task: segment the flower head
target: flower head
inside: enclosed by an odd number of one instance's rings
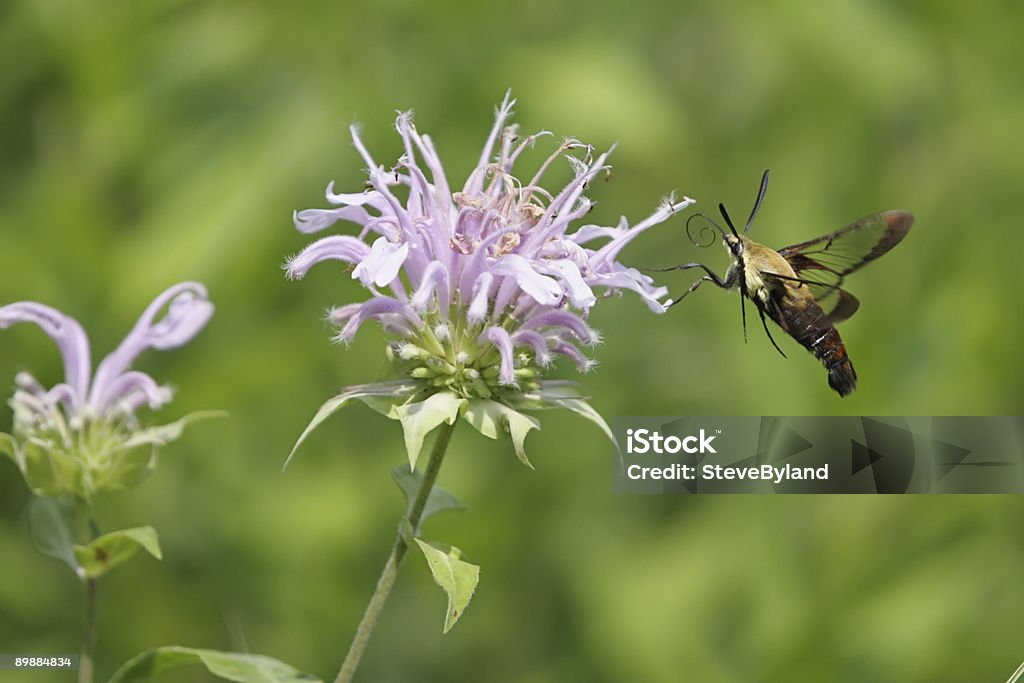
[[[617,261],[621,250],[637,236],[693,202],[666,202],[642,222],[631,227],[623,217],[615,228],[581,223],[595,204],[584,195],[590,181],[609,169],[606,152],[595,157],[591,147],[572,139],[564,140],[531,177],[516,175],[515,163],[546,131],[519,138],[516,125],[507,125],[514,101],[505,98],[479,160],[460,191],[452,191],[431,139],[416,130],[410,113],[401,113],[395,122],[406,151],[395,167],[386,170],[369,155],[355,126],[350,130],[356,147],[369,169],[368,189],[357,194],[336,194],[330,184],[326,199],[338,208],[305,210],[295,213],[296,229],[306,233],[322,231],[340,220],[358,225],[359,235],[332,235],[313,242],[286,263],[287,275],[301,279],[314,264],[334,259],[351,264],[351,275],[372,292],[368,300],[335,308],[327,317],[338,329],[336,340],[348,342],[369,319],[377,321],[400,339],[392,348],[395,356],[411,364],[410,375],[467,397],[502,395],[510,386],[519,388],[559,356],[570,358],[582,371],[593,363],[584,350],[601,339],[585,320],[600,296],[631,289],[655,312],[664,311],[658,299],[666,293],[649,277]],[[560,190],[547,191],[540,183],[549,167],[563,154],[573,167],[574,178]],[[401,200],[393,187],[404,186],[407,199]]]
[[[395,123],[405,151],[394,167],[384,168],[368,153],[355,126],[350,129],[355,146],[369,169],[366,191],[339,195],[329,183],[325,197],[335,208],[302,210],[294,214],[295,228],[304,233],[316,233],[343,221],[359,227],[356,235],[330,235],[313,242],[286,262],[288,277],[301,279],[315,264],[332,260],[350,264],[351,275],[370,291],[369,299],[331,309],[327,319],[337,327],[336,341],[349,342],[365,322],[374,320],[395,336],[388,352],[404,367],[413,400],[444,392],[455,397],[464,411],[467,401],[495,401],[505,406],[566,394],[563,385],[547,385],[539,378],[557,356],[569,358],[584,372],[594,365],[586,350],[601,340],[586,318],[601,297],[629,290],[640,296],[654,313],[665,311],[659,299],[667,293],[647,276],[617,260],[622,249],[643,232],[691,204],[693,200],[665,201],[653,214],[631,227],[624,217],[612,228],[582,222],[595,204],[584,195],[591,181],[609,170],[607,152],[595,156],[591,147],[573,139],[565,139],[532,175],[519,175],[516,165],[522,153],[549,132],[544,131],[521,138],[509,119],[514,101],[505,96],[477,164],[460,190],[452,189],[430,136],[418,133],[410,113],[400,113]],[[541,183],[548,170],[562,155],[570,163],[574,177],[561,189],[546,189]]]
[[[145,405],[155,410],[171,400],[171,390],[145,373],[129,369],[137,356],[147,348],[165,350],[184,345],[203,328],[214,311],[203,285],[183,282],[161,293],[149,306],[118,348],[104,358],[92,376],[89,342],[79,322],[50,307],[35,302],[21,302],[0,307],[0,330],[22,321],[36,324],[57,343],[65,365],[65,381],[47,389],[27,372],[17,373],[15,395],[8,401],[14,412],[14,435],[0,435],[0,447],[15,459],[29,484],[36,492],[48,495],[70,493],[88,499],[101,489],[120,489],[139,482],[153,468],[157,447],[178,436],[184,423],[142,430],[134,413]]]

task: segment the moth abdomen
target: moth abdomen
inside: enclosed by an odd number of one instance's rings
[[[856,387],[857,375],[847,353],[845,345],[835,327],[831,327],[821,336],[821,341],[809,349],[819,359],[828,371],[828,380],[829,386],[842,396],[848,396]]]
[[[773,317],[788,334],[818,359],[828,372],[828,382],[831,388],[844,397],[853,392],[856,387],[857,376],[838,330],[828,321],[828,317],[812,297],[793,296],[799,289],[786,286],[783,291],[789,294],[781,297],[781,306],[774,302],[769,311]]]

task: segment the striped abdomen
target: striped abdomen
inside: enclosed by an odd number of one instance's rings
[[[823,333],[811,340],[809,345],[800,340],[802,345],[809,349],[822,363],[828,371],[828,381],[830,386],[842,396],[847,396],[855,389],[857,376],[847,353],[844,343],[835,327],[829,326]]]
[[[847,396],[855,389],[857,376],[840,335],[821,308],[804,286],[787,283],[774,291],[767,301],[765,312],[788,334],[820,360],[828,372],[828,384],[842,396]]]

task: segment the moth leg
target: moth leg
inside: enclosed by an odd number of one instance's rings
[[[745,297],[741,291],[740,297],[741,305],[741,315],[743,330],[744,342],[747,343],[747,330],[745,314]]]
[[[711,276],[704,275],[691,285],[682,295],[668,303],[665,307],[667,309],[679,303],[688,295],[695,290],[705,281],[715,282],[717,284],[721,284]]]
[[[777,344],[772,336],[770,331],[767,325],[765,315],[763,310],[761,306],[758,306],[758,311],[765,331],[769,339],[778,352],[785,358],[787,358],[786,354],[785,354]]]
[[[668,272],[696,267],[702,267],[701,264],[689,263],[690,264],[685,264],[674,266],[659,268],[640,268],[638,269],[644,272]]]
[[[721,287],[726,287],[726,281],[719,277],[704,264],[703,263],[689,263],[663,268],[646,268],[640,269],[646,272],[666,272],[696,268],[702,268],[708,275],[710,280],[714,282]]]
[[[705,265],[700,263],[687,263],[664,270],[678,270],[696,268],[701,268],[707,273],[692,284],[683,294],[666,305],[666,309],[675,305],[684,299],[689,294],[698,288],[702,282],[709,281],[724,289],[730,289],[733,285],[735,278],[731,277],[723,279],[718,276]]]

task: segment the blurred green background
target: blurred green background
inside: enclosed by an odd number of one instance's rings
[[[1019,87],[1024,6],[1010,2],[977,9],[963,2],[679,3],[416,2],[342,3],[6,1],[0,13],[0,301],[38,300],[77,317],[90,333],[96,358],[115,346],[153,295],[184,278],[206,282],[219,309],[208,329],[184,350],[142,356],[138,367],[179,388],[161,423],[196,409],[224,408],[231,419],[197,425],[166,451],[157,474],[138,491],[101,500],[100,524],[107,529],[153,523],[161,534],[165,560],[137,559],[105,578],[101,587],[99,681],[140,650],[166,643],[254,651],[333,678],[387,552],[403,504],[387,472],[404,458],[398,426],[359,405],[331,420],[283,475],[283,457],[318,405],[342,386],[372,380],[382,359],[382,334],[367,327],[348,349],[331,344],[322,311],[366,296],[341,269],[321,265],[298,284],[282,278],[282,260],[309,241],[291,225],[291,210],[324,206],[323,187],[358,192],[365,177],[345,127],[360,120],[368,146],[382,164],[399,157],[393,110],[416,108],[419,129],[431,133],[454,180],[472,168],[498,101],[511,86],[524,132],[544,128],[605,148],[617,141],[614,180],[592,187],[599,224],[644,217],[672,189],[696,198],[704,211],[723,201],[745,217],[764,167],[774,176],[752,238],[776,248],[822,234],[879,209],[911,209],[918,221],[903,245],[848,281],[864,308],[841,328],[862,382],[852,398],[838,399],[818,364],[787,339],[782,360],[754,324],[744,345],[735,294],[707,288],[660,318],[629,296],[601,304],[591,319],[606,337],[586,383],[603,415],[746,414],[1022,414],[1021,304],[1010,286],[1024,242],[1019,218],[1024,160],[1024,89]],[[441,637],[444,598],[417,557],[407,564],[363,662],[362,681],[1004,681],[1024,657],[1024,499],[1017,497],[625,497],[610,495],[607,445],[598,431],[574,416],[550,413],[529,443],[535,473],[518,464],[509,446],[459,429],[440,479],[473,509],[429,522],[426,536],[460,545],[484,570],[473,604],[451,634]],[[80,587],[63,565],[35,553],[20,515],[28,494],[13,465],[0,461],[0,652],[71,652],[78,643]],[[60,379],[60,356],[39,330],[20,325],[0,335],[0,385],[26,367],[48,385]],[[687,243],[680,217],[645,235],[624,257],[638,266],[700,260],[724,271],[727,254]],[[64,674],[2,672],[3,681],[64,681]],[[679,272],[664,279],[677,293],[693,279]],[[207,680],[199,671],[167,681]]]

